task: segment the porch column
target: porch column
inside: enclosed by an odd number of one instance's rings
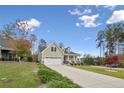
[[[69,55],[67,55],[67,59],[69,62]]]
[[[80,61],[80,56],[78,56],[78,61]]]
[[[81,61],[80,56],[78,57],[79,59],[79,61]]]
[[[73,56],[73,60],[75,63],[76,59],[75,61],[75,56]]]
[[[75,61],[77,61],[77,56],[75,56]]]

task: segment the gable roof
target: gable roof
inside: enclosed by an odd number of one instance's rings
[[[80,54],[70,51],[69,53],[66,53],[65,50],[63,50],[54,42],[50,44],[40,52],[43,53],[45,51],[54,44],[57,48],[58,47],[59,50],[65,55],[73,55],[80,56]]]
[[[63,54],[64,54],[63,50],[54,42],[52,43],[46,47],[46,48],[41,51],[41,53],[42,53],[47,50],[47,49],[53,45],[55,45],[62,53]]]

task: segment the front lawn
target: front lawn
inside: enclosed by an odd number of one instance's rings
[[[80,69],[82,69],[94,72],[107,75],[119,78],[124,79],[124,71],[118,70],[116,70],[112,71],[114,70],[109,70],[105,68],[99,68],[90,66],[82,65],[78,66],[80,65],[75,65],[77,66],[72,66]]]
[[[80,88],[80,86],[74,83],[70,80],[67,78],[63,76],[57,72],[49,68],[44,65],[40,65],[39,75],[41,80],[44,84],[46,84],[47,87],[52,88]]]
[[[40,82],[39,83],[39,79],[36,73],[37,68],[38,68],[36,64],[32,63],[27,63],[29,62],[20,64],[17,62],[0,62],[0,87],[3,88],[31,88],[38,87]]]

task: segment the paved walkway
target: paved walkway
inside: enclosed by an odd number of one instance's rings
[[[89,88],[124,88],[124,80],[122,79],[117,78],[109,76],[96,73],[88,71],[75,68],[64,65],[51,65],[47,64],[47,66],[54,70],[59,72],[60,73],[64,76],[66,76],[70,79],[73,80],[74,83],[76,83],[82,87]]]

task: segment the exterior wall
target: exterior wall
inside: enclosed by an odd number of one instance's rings
[[[43,56],[46,57],[62,57],[63,55],[59,48],[55,45],[53,44],[52,46],[48,48],[44,51],[43,52]],[[56,53],[54,50],[52,53],[51,48],[52,47],[56,47]]]
[[[38,57],[38,61],[42,64],[43,64],[43,60],[42,53],[39,53]]]
[[[42,53],[41,55],[41,59],[40,63],[43,64],[44,64],[44,59]]]
[[[43,63],[44,58],[49,57],[61,57],[63,61],[63,58],[64,56],[61,50],[54,44],[52,44],[52,45],[42,52],[41,57],[41,63]],[[51,47],[56,47],[56,51],[51,51]]]

